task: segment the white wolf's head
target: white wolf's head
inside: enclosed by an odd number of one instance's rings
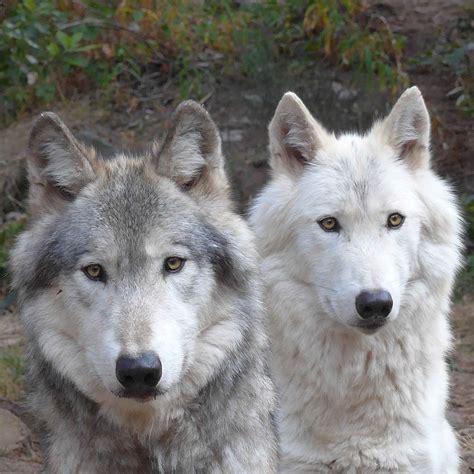
[[[140,158],[120,156],[109,159],[102,159],[78,142],[56,115],[48,113],[41,116],[33,129],[30,140],[29,172],[32,219],[30,227],[20,238],[12,258],[12,267],[22,302],[22,315],[31,338],[41,353],[62,375],[71,380],[87,395],[100,402],[114,396],[145,400],[167,392],[181,380],[190,367],[199,364],[196,346],[218,321],[222,334],[215,343],[216,354],[221,344],[230,344],[230,333],[237,339],[242,335],[232,313],[215,299],[216,288],[223,294],[246,284],[246,259],[239,253],[239,263],[235,261],[237,249],[248,245],[249,233],[239,218],[232,213],[217,128],[205,110],[196,103],[186,102],[177,109],[167,136],[160,149]],[[219,309],[209,310],[215,303]]]
[[[366,135],[348,134],[336,136],[328,132],[312,116],[299,98],[294,93],[285,93],[269,126],[271,161],[273,172],[273,181],[257,201],[252,219],[264,255],[278,254],[291,278],[295,278],[312,288],[316,305],[328,317],[342,324],[355,327],[365,332],[373,332],[388,322],[396,319],[417,279],[427,268],[421,268],[427,261],[428,254],[420,257],[420,253],[428,252],[419,245],[421,238],[442,241],[445,236],[456,235],[459,225],[453,201],[447,188],[430,170],[430,119],[420,91],[414,86],[402,95],[386,119],[377,123]],[[451,264],[447,255],[440,256],[451,279],[458,261],[457,253],[451,253]]]

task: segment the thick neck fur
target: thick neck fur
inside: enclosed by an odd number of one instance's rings
[[[41,437],[47,444],[53,431],[55,436],[63,430],[74,442],[80,457],[88,457],[92,451],[99,459],[104,438],[109,440],[104,448],[104,460],[114,472],[145,472],[156,473],[169,472],[172,467],[181,472],[190,472],[191,466],[187,462],[206,465],[208,458],[188,457],[184,460],[176,459],[176,453],[183,450],[191,452],[193,443],[198,442],[194,436],[199,436],[199,443],[207,447],[214,443],[215,432],[217,425],[222,435],[231,434],[233,423],[228,408],[241,389],[246,380],[255,384],[255,374],[262,374],[266,361],[259,359],[262,353],[254,354],[244,346],[252,345],[256,342],[248,329],[242,341],[224,357],[208,382],[195,391],[186,386],[174,396],[162,397],[146,410],[143,405],[135,410],[122,410],[117,406],[102,406],[85,396],[73,383],[63,376],[44,358],[34,342],[30,346],[30,361],[31,393],[29,403],[39,422],[39,429],[50,435]],[[109,465],[115,457],[123,460],[116,466]],[[45,449],[51,459],[55,454],[46,444]],[[190,445],[183,437],[183,433],[188,433]],[[88,440],[87,446],[81,447],[84,440]],[[182,394],[188,389],[187,397]],[[109,439],[113,431],[114,437]]]
[[[404,290],[399,315],[375,334],[367,335],[334,320],[317,300],[314,287],[304,271],[304,260],[311,257],[300,255],[295,244],[294,229],[300,224],[294,209],[293,181],[277,176],[257,200],[251,218],[263,258],[263,273],[266,279],[266,302],[268,306],[273,351],[272,368],[281,399],[281,441],[283,458],[294,468],[296,462],[301,462],[300,469],[331,469],[337,472],[372,472],[376,470],[403,472],[455,472],[443,466],[444,459],[439,447],[443,445],[456,446],[445,420],[445,410],[448,388],[445,357],[451,345],[451,335],[448,320],[451,290],[455,274],[459,266],[459,221],[449,188],[430,171],[418,174],[420,199],[425,206],[417,257],[411,277]]]
[[[312,291],[307,286],[294,280],[277,282],[274,293],[270,288],[267,294],[272,318],[271,339],[285,341],[274,355],[272,368],[280,394],[282,414],[282,430],[281,434],[283,455],[306,458],[307,452],[313,453],[313,463],[328,465],[352,450],[356,453],[373,444],[383,450],[391,449],[397,467],[412,468],[414,461],[424,467],[426,453],[420,461],[417,455],[433,432],[438,434],[443,423],[447,389],[447,377],[444,357],[449,346],[451,338],[445,315],[446,297],[440,298],[429,307],[421,305],[403,310],[395,322],[373,335],[366,335],[332,322],[323,314],[319,314],[314,306],[302,304],[305,292]],[[351,454],[340,466],[368,465],[362,455],[357,462]],[[295,295],[296,299],[278,299],[278,293]],[[277,305],[282,316],[277,316],[273,310]],[[430,472],[420,467],[420,472]],[[300,450],[306,443],[308,448]]]

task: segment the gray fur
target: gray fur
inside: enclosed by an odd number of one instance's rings
[[[276,472],[276,443],[273,388],[268,372],[266,357],[268,343],[265,335],[255,251],[250,231],[232,210],[217,130],[206,112],[196,104],[185,103],[178,111],[162,150],[140,158],[120,156],[104,160],[75,140],[62,122],[52,114],[42,115],[32,133],[29,159],[32,218],[29,227],[21,236],[11,257],[14,283],[20,294],[21,312],[29,342],[28,402],[41,428],[48,472],[156,472]],[[165,332],[174,303],[184,310],[175,314],[182,331],[175,343],[184,348],[182,365],[177,364],[172,381],[157,389],[157,399],[141,403],[124,399],[110,375],[113,370],[108,354],[119,345],[122,353],[154,349],[163,357],[167,341],[156,337],[157,317]],[[188,273],[178,278],[164,271],[162,260],[174,251],[186,253]],[[94,261],[104,266],[107,275],[103,282],[90,282],[80,268]],[[202,154],[176,165],[172,151]],[[163,363],[164,374],[175,366]],[[195,181],[197,161],[201,173]]]

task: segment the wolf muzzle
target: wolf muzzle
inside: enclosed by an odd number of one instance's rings
[[[162,367],[161,362],[157,354],[153,352],[146,352],[136,357],[132,357],[127,355],[122,355],[117,359],[116,366],[116,378],[124,388],[123,395],[128,398],[133,398],[144,399],[152,397],[156,395],[156,388],[162,375]]]

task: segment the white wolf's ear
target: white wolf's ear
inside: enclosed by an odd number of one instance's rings
[[[170,128],[160,149],[155,153],[157,160],[157,168],[159,173],[168,177],[174,181],[185,190],[197,189],[210,191],[215,187],[226,187],[227,183],[224,168],[224,162],[221,149],[221,140],[217,127],[206,110],[196,102],[189,100],[180,104],[173,115]]]
[[[388,138],[390,145],[396,149],[401,159],[407,160],[412,167],[416,168],[429,166],[430,126],[430,120],[428,112],[420,90],[415,86],[406,90],[401,96],[386,119],[382,123],[383,131],[384,135]]]
[[[297,175],[305,165],[314,160],[317,152],[327,134],[325,130],[313,117],[299,97],[291,92],[286,92],[280,101],[277,107],[273,118],[269,125],[269,140],[271,159],[270,163],[273,169],[292,175]]]
[[[88,149],[76,140],[70,131],[57,115],[51,112],[47,112],[40,115],[33,127],[29,138],[28,173],[30,188],[30,203],[33,212],[36,210],[55,209],[74,199],[83,187],[95,178],[94,166],[95,160],[95,155],[93,151]]]

